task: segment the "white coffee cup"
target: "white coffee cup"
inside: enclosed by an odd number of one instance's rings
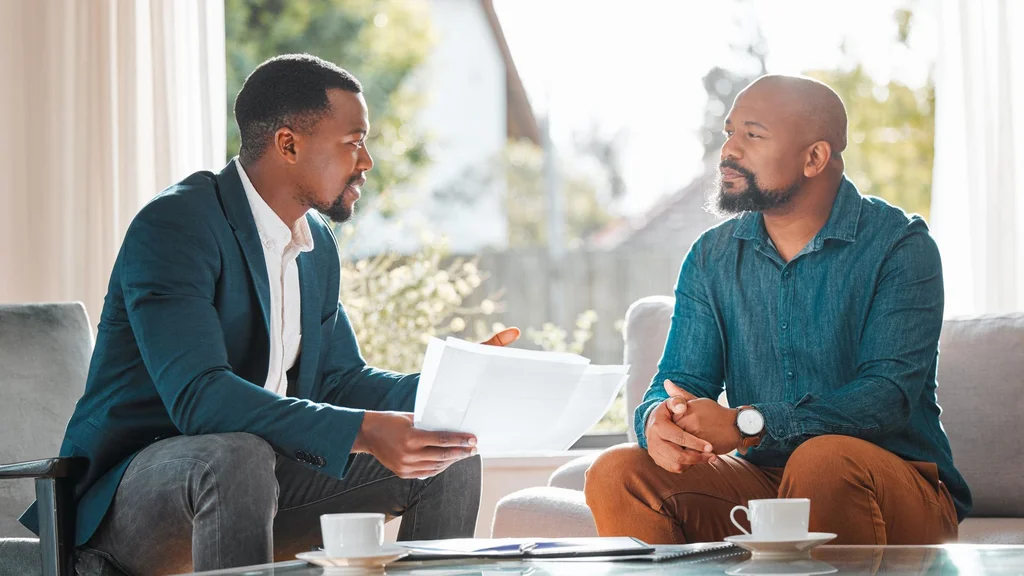
[[[773,499],[750,500],[747,507],[737,506],[732,509],[730,516],[732,523],[745,534],[752,535],[755,540],[774,541],[792,541],[806,539],[808,535],[810,500],[805,498]],[[745,511],[752,529],[750,533],[736,521],[736,511]]]
[[[380,552],[383,545],[384,535],[384,515],[379,513],[341,513],[337,514],[325,514],[320,516],[324,549],[326,556],[335,557],[367,556]]]

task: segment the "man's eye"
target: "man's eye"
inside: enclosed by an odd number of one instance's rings
[[[733,131],[725,130],[724,129],[723,133],[726,137],[730,137],[733,135]]]
[[[761,138],[761,136],[751,132],[748,132],[748,136],[753,139],[757,139]]]
[[[365,143],[363,140],[355,141],[349,143],[355,146],[355,148],[360,149],[365,145]]]

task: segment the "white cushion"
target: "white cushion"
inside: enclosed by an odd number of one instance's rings
[[[551,487],[535,487],[518,491],[500,500],[496,507],[491,532],[493,538],[514,538],[535,537],[539,538],[574,537],[597,537],[597,530],[593,518],[582,491]]]

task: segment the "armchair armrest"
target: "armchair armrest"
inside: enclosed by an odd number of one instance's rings
[[[44,478],[66,478],[71,476],[84,465],[85,459],[78,457],[59,457],[9,464],[0,464],[0,479],[33,478],[37,479]]]
[[[548,486],[581,491],[584,489],[585,477],[585,473],[601,453],[595,451],[593,454],[582,456],[573,460],[562,466],[553,472],[549,479]]]
[[[76,478],[86,467],[87,459],[80,457],[59,457],[32,461],[0,465],[0,480],[30,478],[35,482],[42,568],[42,576],[74,576],[75,508],[73,497],[73,488]]]

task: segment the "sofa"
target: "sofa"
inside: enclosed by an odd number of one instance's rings
[[[1019,454],[1019,422],[1024,410],[1024,313],[948,319],[943,324],[939,346],[938,399],[942,409],[941,421],[949,438],[955,463],[972,489],[974,506],[971,515],[960,524],[959,542],[987,544],[1024,544],[1024,459]],[[524,489],[498,501],[492,524],[492,537],[581,537],[598,535],[583,494],[585,472],[596,457],[596,453],[571,461],[551,474],[547,486]],[[674,304],[673,298],[656,296],[640,299],[627,310],[624,329],[624,362],[632,367],[625,391],[629,419],[652,380],[666,340]],[[629,429],[629,440],[635,442],[635,434]]]

